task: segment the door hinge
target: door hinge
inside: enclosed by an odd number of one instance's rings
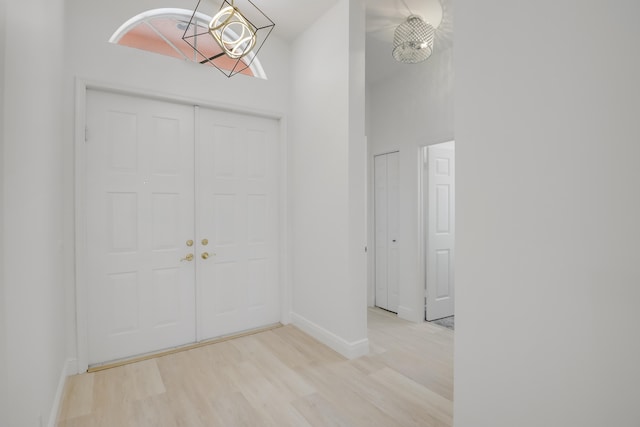
[[[84,138],[85,142],[88,142],[88,136],[89,130],[88,132],[88,127],[85,127]]]

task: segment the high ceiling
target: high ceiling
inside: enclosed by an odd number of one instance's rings
[[[273,32],[283,38],[291,40],[304,31],[304,29],[314,22],[325,12],[337,3],[337,0],[252,0],[257,7],[258,7],[277,24]]]
[[[364,0],[366,8],[367,49],[366,54],[367,82],[373,82],[397,72],[410,65],[397,63],[391,56],[394,29],[412,13],[418,15],[437,28],[434,50],[434,54],[440,49],[448,48],[451,44],[452,18],[452,0]],[[252,0],[256,6],[276,22],[274,33],[285,39],[290,40],[295,38],[324,13],[336,4],[338,0]],[[138,6],[148,3],[150,7],[192,7],[198,0],[138,0]],[[218,2],[220,0],[201,0]]]
[[[436,28],[434,47],[434,55],[440,49],[449,48],[452,42],[452,0],[365,0],[367,5],[366,28],[367,33],[366,46],[366,77],[368,83],[377,81],[394,73],[400,72],[404,69],[413,65],[398,63],[392,57],[394,29],[399,25],[412,13],[420,16]]]
[[[395,28],[405,20],[411,14],[415,14],[420,16],[427,22],[437,28],[443,20],[443,9],[440,0],[366,0],[366,16],[367,34],[372,38],[382,41],[388,41],[393,39],[393,35]]]
[[[437,28],[436,34],[435,49],[447,47],[451,42],[451,24],[452,0],[365,0],[366,10],[367,53],[367,82],[373,82],[399,71],[408,65],[395,62],[391,55],[394,29],[412,13],[422,16],[425,20]],[[261,0],[255,2],[262,10],[276,22],[275,33],[286,39],[293,39],[325,12],[335,4],[338,0]]]

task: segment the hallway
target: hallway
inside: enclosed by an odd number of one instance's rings
[[[292,326],[288,326],[159,358],[104,371],[72,377],[68,382],[57,427],[84,427],[129,426],[133,427],[222,426],[451,426],[453,413],[453,332],[437,325],[408,323],[379,309],[368,309],[368,323],[371,351],[368,356],[349,361]]]

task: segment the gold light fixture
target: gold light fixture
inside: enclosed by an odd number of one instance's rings
[[[234,1],[232,0],[230,5],[222,8],[212,19],[209,25],[209,32],[223,50],[225,54],[231,58],[236,59],[241,58],[247,54],[255,47],[256,41],[256,28],[250,23],[245,18],[238,9],[234,7]]]
[[[187,25],[182,38],[196,51],[197,62],[214,66],[230,78],[239,73],[244,73],[250,67],[275,25],[251,0],[223,0],[221,5],[218,0],[199,0]]]

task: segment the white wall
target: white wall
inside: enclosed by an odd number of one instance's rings
[[[419,147],[453,140],[453,50],[451,44],[436,44],[433,55],[423,63],[403,65],[403,71],[369,85],[369,127],[368,131],[369,153],[369,245],[371,249],[369,256],[370,269],[368,290],[369,304],[373,305],[375,292],[373,271],[374,251],[373,156],[399,150],[400,174],[400,215],[399,316],[416,322],[424,320],[424,281],[420,251],[419,183],[420,179]]]
[[[2,169],[4,184],[4,215],[2,240],[4,245],[4,314],[6,323],[6,360],[2,367],[7,369],[6,386],[9,391],[5,425],[13,427],[47,425],[66,362],[64,317],[65,303],[62,276],[62,212],[61,157],[62,135],[60,99],[62,94],[60,83],[63,57],[64,0],[35,0],[31,1],[9,0],[6,5],[6,33],[4,89],[4,156]]]
[[[367,184],[367,155],[366,126],[365,43],[365,9],[364,0],[349,0],[349,128],[348,137],[348,187],[349,242],[348,259],[350,272],[349,281],[349,297],[348,322],[352,331],[351,340],[361,340],[361,349],[354,355],[360,355],[368,352],[367,329],[367,290],[366,286],[367,276],[367,210]]]
[[[640,381],[640,246],[640,166],[640,128],[637,116],[640,109],[640,57],[638,53],[640,2],[619,0],[613,2],[544,0],[532,2],[457,0],[455,37],[457,186],[457,263],[455,383],[455,427],[594,427],[598,426],[637,427],[640,423],[638,388]]]
[[[292,59],[291,170],[292,241],[293,259],[293,322],[349,358],[368,351],[366,324],[366,294],[364,246],[364,110],[364,55],[362,3],[341,0],[294,42]]]
[[[268,77],[268,81],[240,75],[228,78],[214,68],[191,63],[152,53],[107,43],[110,36],[125,21],[143,11],[156,8],[169,7],[193,8],[196,2],[189,0],[159,0],[129,1],[67,0],[66,68],[64,77],[65,97],[64,185],[65,235],[65,281],[67,285],[67,302],[70,306],[67,317],[67,328],[72,339],[68,342],[68,353],[75,358],[76,348],[74,245],[75,241],[74,194],[74,114],[75,108],[74,87],[76,78],[142,91],[186,98],[214,104],[287,116],[289,106],[289,44],[271,35],[258,55]]]
[[[6,310],[4,292],[5,285],[4,262],[4,173],[0,171],[0,426],[4,426],[8,424],[7,415],[8,392],[7,387],[7,369],[6,330],[5,326],[6,320]],[[4,67],[5,63],[6,13],[6,5],[3,0],[0,4],[0,115],[0,165],[4,165],[4,99],[5,74]]]

